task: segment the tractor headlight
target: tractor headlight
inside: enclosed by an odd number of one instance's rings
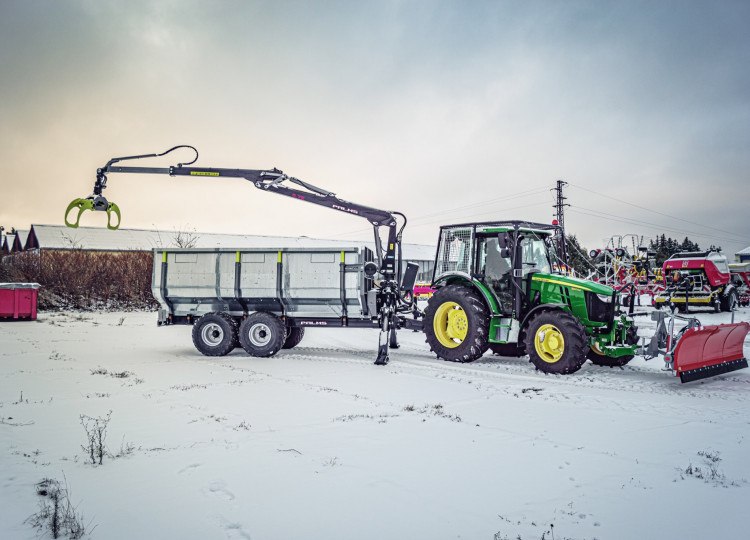
[[[600,300],[604,303],[608,304],[612,302],[612,296],[610,295],[596,294],[599,300]]]

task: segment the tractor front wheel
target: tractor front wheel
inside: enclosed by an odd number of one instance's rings
[[[488,350],[489,314],[486,304],[476,291],[464,285],[452,284],[438,289],[430,299],[425,311],[424,328],[427,342],[431,350],[444,360],[459,362],[471,362],[481,357]]]
[[[542,311],[532,318],[526,330],[525,349],[535,367],[544,373],[563,374],[569,374],[578,371],[586,360],[587,338],[583,327],[578,319],[570,313],[565,311]]]

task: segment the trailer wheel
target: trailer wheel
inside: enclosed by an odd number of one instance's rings
[[[239,330],[239,340],[242,347],[246,352],[252,356],[261,357],[269,357],[275,355],[283,346],[286,336],[284,323],[276,316],[267,312],[255,312],[248,316],[241,324]]]
[[[232,331],[232,350],[236,348],[240,347],[239,338],[239,325],[237,321],[228,313],[224,312],[217,313],[226,320],[230,324]]]
[[[203,354],[207,356],[224,356],[233,350],[235,346],[234,342],[236,334],[236,325],[232,319],[227,315],[220,313],[207,313],[199,318],[192,328],[192,337],[195,347]]]
[[[598,345],[591,345],[586,357],[595,365],[607,367],[621,367],[625,365],[634,358],[634,355],[626,355],[618,357],[609,357],[600,349]],[[638,342],[637,329],[632,325],[626,332],[626,336],[625,343],[632,346]]]
[[[471,362],[481,357],[488,350],[489,314],[488,309],[482,298],[471,288],[457,284],[445,286],[437,290],[430,299],[425,311],[424,328],[427,343],[439,358],[450,361],[461,362]]]
[[[283,349],[289,349],[293,348],[300,343],[304,335],[304,328],[300,327],[290,327],[288,331],[286,338],[282,346]]]
[[[531,361],[537,369],[545,373],[568,374],[578,371],[586,360],[587,341],[584,329],[579,320],[569,312],[558,310],[541,312],[534,316],[529,323],[525,340],[526,351],[529,355]]]

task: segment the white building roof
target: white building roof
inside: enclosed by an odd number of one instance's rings
[[[78,249],[98,251],[150,251],[155,248],[178,248],[182,247],[209,248],[288,248],[293,247],[312,248],[349,247],[367,245],[372,248],[374,243],[350,240],[248,235],[223,234],[215,233],[166,231],[135,229],[120,229],[113,231],[105,228],[91,227],[80,227],[75,229],[60,225],[42,225],[34,224],[25,243],[25,249]],[[433,261],[435,256],[435,246],[415,244],[403,244],[404,260]]]
[[[7,251],[11,251],[14,245],[15,240],[17,235],[13,234],[5,234],[2,245],[2,249],[6,250]]]
[[[749,246],[737,252],[736,251],[735,255],[750,255],[750,246]]]

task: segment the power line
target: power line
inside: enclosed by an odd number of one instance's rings
[[[445,210],[428,214],[421,215],[410,219],[413,220],[417,220],[437,216],[442,216],[446,214],[455,212],[469,208],[474,209],[478,207],[490,205],[500,202],[508,201],[547,191],[547,188],[538,188],[526,191],[507,196],[499,197],[479,203],[473,203],[448,210]]]
[[[498,197],[478,203],[474,203],[436,212],[421,215],[413,218],[409,218],[409,230],[430,225],[443,222],[446,215],[452,214],[470,209],[474,211],[478,208],[522,198],[541,193],[547,193],[549,188],[541,187],[513,194],[506,196]],[[371,232],[371,229],[360,228],[341,232],[330,236],[333,238],[341,237],[352,234]],[[503,208],[503,212],[534,206],[542,205],[548,203],[532,203],[534,204],[525,205],[509,208]],[[496,215],[498,211],[492,211],[479,214],[472,212],[471,219],[474,220],[477,216],[492,215]],[[419,222],[426,219],[429,221],[423,222]],[[441,219],[429,219],[438,217]]]
[[[603,194],[585,187],[574,184],[569,184],[572,186],[608,199],[615,200],[622,203],[666,217],[702,227],[712,229],[716,231],[733,235],[736,235],[736,232],[729,231],[713,227],[668,214],[642,206],[608,195]]]
[[[611,214],[606,214],[593,210],[571,205],[571,211],[584,215],[634,225],[654,227],[679,234],[691,235],[695,237],[711,238],[715,240],[742,243],[746,242],[746,239],[734,238],[727,238],[724,236],[687,231],[658,224],[634,220]]]

